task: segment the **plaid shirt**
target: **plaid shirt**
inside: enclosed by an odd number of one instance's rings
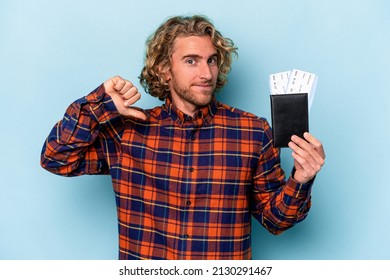
[[[51,172],[65,176],[75,176],[85,174],[111,174],[116,199],[119,228],[119,259],[251,259],[251,214],[272,234],[278,234],[304,219],[309,211],[311,184],[299,184],[291,178],[286,181],[280,165],[279,150],[273,147],[271,130],[266,120],[214,101],[192,117],[187,116],[179,110],[168,100],[161,106],[145,111],[148,117],[147,121],[124,118],[119,115],[111,98],[104,91],[103,84],[88,95],[74,102],[67,110],[63,119],[56,124],[44,144],[41,160],[42,166]]]

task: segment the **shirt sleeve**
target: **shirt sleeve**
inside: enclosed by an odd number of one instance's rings
[[[56,123],[45,142],[41,154],[41,166],[47,170],[53,173],[64,176],[76,176],[86,174],[108,174],[110,164],[113,160],[112,158],[116,156],[120,140],[120,134],[123,129],[123,122],[110,96],[105,93],[104,86],[102,84],[88,95],[73,102],[67,109],[62,120]]]
[[[303,184],[296,181],[291,177],[286,181],[285,174],[280,165],[280,151],[273,146],[272,135],[272,131],[266,121],[262,148],[258,166],[254,180],[255,182],[252,195],[253,196],[252,213],[255,218],[269,231],[274,234],[279,234],[306,218],[311,205],[311,189],[313,181]]]

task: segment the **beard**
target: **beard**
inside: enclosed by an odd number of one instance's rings
[[[190,84],[189,86],[180,85],[177,81],[174,76],[172,76],[171,85],[173,90],[181,100],[193,105],[199,108],[206,106],[210,104],[214,97],[215,85],[212,81],[208,81]],[[207,85],[207,87],[203,89],[201,88],[197,88],[198,90],[191,89],[200,85]]]

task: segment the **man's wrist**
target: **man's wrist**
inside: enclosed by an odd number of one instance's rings
[[[104,85],[102,83],[101,85],[85,97],[90,105],[91,110],[94,117],[99,123],[103,123],[119,116],[120,115],[110,95],[108,95],[105,91]]]

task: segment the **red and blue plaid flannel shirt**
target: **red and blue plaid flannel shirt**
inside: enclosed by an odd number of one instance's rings
[[[214,101],[192,117],[187,116],[175,108],[169,99],[161,106],[145,111],[148,117],[147,121],[121,117],[117,111],[114,104],[102,85],[91,93],[70,105],[61,121],[56,124],[44,144],[41,160],[42,166],[53,173],[65,176],[75,176],[85,174],[111,174],[116,199],[119,228],[119,259],[251,259],[251,214],[272,234],[278,234],[304,219],[309,211],[311,184],[299,184],[291,178],[285,181],[285,176],[280,164],[279,150],[273,147],[271,131],[266,120]]]

